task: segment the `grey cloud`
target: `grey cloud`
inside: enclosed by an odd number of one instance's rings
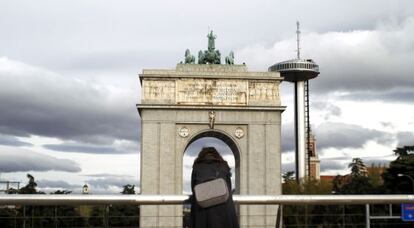
[[[352,162],[353,157],[349,156],[336,156],[338,157],[322,158],[320,159],[321,171],[324,172],[330,170],[340,170],[347,169],[349,164]],[[395,159],[395,156],[391,155],[387,156],[377,157],[360,157],[363,161],[366,166],[368,167],[372,165],[388,165],[390,161]]]
[[[45,148],[51,150],[62,152],[88,153],[93,154],[123,154],[138,153],[138,146],[139,145],[135,144],[132,146],[121,146],[114,144],[106,146],[97,145],[89,144],[83,144],[73,143],[67,142],[69,143],[55,144],[47,144],[42,146]]]
[[[378,21],[394,18],[399,19],[414,14],[411,1],[401,1],[390,6],[389,2],[371,0],[362,2],[355,0],[343,2],[331,2],[322,0],[290,2],[270,1],[210,1],[210,4],[196,4],[192,1],[168,2],[156,0],[152,1],[130,1],[126,4],[106,3],[104,8],[96,2],[81,5],[77,3],[59,3],[50,0],[33,3],[32,1],[5,3],[0,6],[0,29],[8,32],[3,34],[1,48],[6,55],[51,68],[64,62],[68,65],[73,62],[75,67],[80,67],[77,52],[87,56],[91,53],[108,52],[114,56],[112,63],[95,57],[92,61],[85,60],[91,64],[98,61],[108,63],[101,67],[115,64],[126,65],[117,59],[126,55],[113,55],[114,50],[125,52],[132,50],[142,56],[147,56],[155,50],[163,50],[164,53],[173,50],[181,57],[184,50],[190,47],[195,54],[201,47],[205,47],[205,35],[209,26],[219,34],[218,44],[223,48],[231,49],[253,43],[270,43],[277,39],[281,39],[294,33],[295,20],[300,20],[308,30],[324,32],[329,31],[349,31],[374,28]],[[160,64],[175,63],[180,59],[166,58],[161,53],[158,59],[153,60]],[[236,19],[241,26],[234,26],[234,21],[227,18]],[[177,13],[181,13],[185,11],[186,17],[177,17]],[[188,24],[188,18],[198,18]],[[43,9],[50,9],[46,12],[32,9]],[[130,58],[121,58],[130,64]],[[24,15],[17,13],[24,11]],[[315,19],[315,12],[319,15]],[[211,11],[215,16],[211,17]],[[292,12],[296,12],[293,17]]]
[[[398,88],[414,88],[414,80],[412,80],[411,67],[414,63],[413,41],[409,37],[414,36],[414,17],[406,17],[396,23],[390,20],[369,30],[355,30],[343,32],[336,32],[302,33],[303,46],[302,53],[303,58],[313,58],[320,66],[320,73],[319,77],[311,81],[311,93],[329,95],[329,93],[344,92],[376,91],[378,93],[385,93],[383,96],[393,100],[397,99],[408,100],[407,96],[413,92],[398,93],[396,92],[387,94],[386,91],[398,90]],[[235,53],[247,59],[246,62],[252,61],[256,65],[263,69],[273,64],[293,57],[290,51],[295,50],[295,39],[293,38],[277,41],[272,47],[258,46],[252,46],[241,49]]]
[[[65,152],[89,153],[96,154],[112,154],[119,153],[115,148],[111,147],[104,147],[88,145],[76,145],[56,144],[48,144],[42,146],[50,150]]]
[[[388,158],[387,160],[386,157],[382,158],[378,158],[372,157],[366,158],[368,157],[363,158],[364,164],[368,167],[373,166],[371,165],[379,166],[377,165],[385,166],[383,165],[388,166],[390,162],[391,161],[396,159],[396,157],[394,156],[387,156]]]
[[[341,123],[331,122],[323,123],[315,128],[315,133],[317,140],[317,146],[319,150],[322,150],[330,147],[339,149],[346,148],[361,148],[364,144],[370,140],[376,141],[382,144],[391,143],[393,139],[392,135],[388,133],[376,130],[369,129],[356,125]]]
[[[289,122],[290,123],[282,123],[281,144],[282,153],[283,153],[295,150],[295,141],[294,128],[293,123]]]
[[[116,139],[122,139],[134,141],[139,140],[139,116],[136,110],[134,94],[130,94],[129,98],[114,97],[107,88],[96,86],[80,80],[62,76],[49,71],[31,66],[4,58],[0,58],[0,103],[7,108],[3,109],[0,118],[0,131],[4,134],[23,136],[36,135],[60,138],[66,140],[70,139],[85,142],[104,144],[110,144]]]
[[[347,167],[347,163],[345,161],[345,163],[340,159],[320,159],[320,171],[322,172],[336,170],[342,170]],[[282,172],[284,173],[290,171],[295,171],[295,164],[294,162],[290,162],[288,163],[283,163],[282,166]]]
[[[394,126],[394,124],[390,122],[380,122],[383,127],[389,127],[393,128]]]
[[[101,173],[97,174],[84,174],[83,176],[91,177],[104,178],[131,178],[134,176],[128,175],[121,175],[105,173]]]
[[[311,103],[310,107],[311,109],[315,108],[316,110],[320,112],[325,113],[325,118],[323,119],[328,120],[331,116],[340,117],[342,113],[342,112],[341,108],[331,103],[326,102],[324,101],[318,100],[312,101],[311,99]]]
[[[36,180],[36,184],[37,183],[39,188],[55,188],[72,189],[81,187],[81,185],[73,184],[71,184],[65,181],[59,180],[50,180],[43,179],[39,180]]]
[[[112,186],[120,187],[120,188],[124,186],[125,185],[129,184],[137,186],[140,186],[140,182],[138,179],[132,178],[110,177],[106,177],[104,178],[100,178],[90,179],[85,182],[89,183],[87,184],[98,188],[108,189]]]
[[[125,73],[116,76],[124,80],[128,78],[135,77],[138,72],[138,69],[149,68],[172,68],[175,64],[182,60],[183,55],[179,55],[171,50],[158,50],[156,49],[149,51],[143,56],[140,49],[133,50],[132,48],[127,50],[119,50],[99,51],[91,53],[78,53],[73,56],[64,59],[64,61],[60,60],[56,62],[55,66],[58,65],[60,70],[83,73],[92,71],[97,73],[116,71],[115,73],[121,72]],[[165,59],[165,63],[159,61],[161,59]],[[170,60],[176,60],[172,64]]]
[[[293,162],[289,162],[291,163],[282,163],[282,173],[285,173],[290,171],[294,171],[296,170],[295,165],[295,163]]]
[[[353,158],[349,156],[345,156],[343,155],[341,156],[331,157],[325,158],[321,158],[321,160],[328,161],[351,161],[352,159]],[[325,153],[321,153],[322,156]]]
[[[43,171],[55,171],[78,172],[82,171],[78,163],[68,159],[60,159],[47,155],[42,154],[29,150],[18,148],[4,147],[0,146],[1,153],[0,154],[0,172],[10,172]]]
[[[30,146],[33,144],[25,142],[24,142],[18,139],[17,137],[5,135],[0,134],[0,145],[13,146]]]
[[[347,167],[347,164],[344,164],[344,162],[332,160],[327,160],[321,159],[320,166],[320,171],[323,172],[330,170],[342,170]]]
[[[282,137],[281,141],[282,145],[282,153],[285,153],[296,150],[295,149],[295,135],[293,130],[293,126],[292,124],[292,129],[287,130],[283,131],[282,132]]]
[[[319,93],[323,93],[341,90],[344,91],[363,91],[366,95],[368,91],[375,91],[380,93],[385,91],[384,98],[393,99],[401,99],[406,100],[405,94],[397,93],[396,92],[387,94],[387,90],[394,90],[401,87],[413,87],[414,83],[411,76],[410,66],[414,64],[413,41],[407,37],[414,36],[414,18],[410,17],[397,24],[391,23],[383,26],[379,26],[373,30],[363,31],[354,31],[346,33],[330,33],[318,35],[310,35],[309,40],[312,45],[309,49],[309,53],[318,61],[321,67],[321,74],[319,78],[312,81],[312,91]]]
[[[412,132],[400,132],[398,133],[397,134],[398,146],[410,146],[414,145],[414,133]]]
[[[393,102],[410,103],[414,103],[414,92],[412,88],[407,88],[401,87],[401,88],[382,91],[362,91],[354,92],[344,95],[337,97],[340,99],[344,99],[362,101],[386,101]],[[405,85],[400,85],[403,86]]]

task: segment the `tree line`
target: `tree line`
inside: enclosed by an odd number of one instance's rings
[[[414,177],[414,146],[397,147],[394,152],[397,157],[394,161],[391,161],[388,167],[373,164],[368,168],[361,158],[353,158],[349,165],[350,173],[345,175],[337,175],[331,180],[324,180],[306,179],[299,185],[294,177],[294,172],[288,172],[282,175],[283,180],[282,189],[283,194],[301,194],[316,195],[339,194],[343,195],[360,194],[414,194],[414,183],[409,179]],[[283,216],[285,227],[365,227],[365,205],[320,205],[298,206],[289,205],[283,207]],[[401,213],[400,205],[371,205],[370,208],[371,213],[377,215],[388,215],[392,209],[394,216]],[[412,227],[413,223],[402,222],[401,220],[389,219],[383,220],[375,220],[371,221],[371,227]]]
[[[8,206],[0,206],[0,228],[13,228],[17,227],[34,228],[59,227],[139,227],[139,207],[131,205],[118,205],[96,206],[92,205],[72,206],[33,206],[12,205]],[[25,186],[19,189],[12,188],[8,189],[7,194],[47,194],[38,190],[35,178],[31,175],[27,173],[28,182]],[[128,184],[123,186],[122,194],[135,194],[135,185]],[[49,194],[70,194],[73,192],[66,190],[57,190]]]

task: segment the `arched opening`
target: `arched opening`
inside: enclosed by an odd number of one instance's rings
[[[183,155],[183,194],[191,194],[191,178],[192,166],[195,159],[203,147],[215,147],[221,155],[228,163],[231,169],[232,176],[231,178],[232,184],[232,188],[235,194],[240,194],[240,151],[234,140],[224,132],[216,130],[210,130],[208,131],[202,132],[191,138],[185,148]],[[190,205],[186,204],[188,205],[184,205],[183,212],[183,223],[184,227],[190,223]],[[237,215],[240,208],[236,207]]]
[[[238,194],[240,190],[240,175],[239,171],[240,163],[240,154],[239,149],[235,142],[225,133],[216,130],[210,131],[203,132],[190,139],[184,151],[183,158],[183,194],[191,194],[191,178],[192,166],[195,159],[203,147],[215,147],[221,155],[228,163],[231,169],[232,177],[232,188],[234,193]]]

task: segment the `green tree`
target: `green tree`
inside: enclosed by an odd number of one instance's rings
[[[361,158],[353,158],[351,163],[349,163],[350,173],[344,176],[337,175],[332,182],[333,190],[336,194],[370,194],[375,192],[375,188],[372,186],[366,165],[364,163]],[[329,211],[334,212],[337,214],[341,214],[344,216],[338,216],[335,218],[327,218],[334,224],[363,224],[365,220],[364,214],[365,210],[365,206],[355,205],[351,205],[349,206],[331,206]]]
[[[377,189],[377,193],[379,193],[383,192],[383,183],[382,174],[386,167],[384,166],[386,165],[380,165],[371,164],[371,165],[369,168],[369,174],[368,172],[369,181],[372,187],[376,189]]]
[[[403,174],[414,178],[414,146],[405,146],[401,147],[397,147],[394,152],[397,157],[394,161],[390,162],[389,167],[385,169],[384,173],[382,174],[383,180],[383,185],[380,193],[387,194],[413,194],[414,189],[413,188],[411,180],[408,177],[404,176],[399,177],[398,174]],[[412,227],[412,223],[407,223],[398,225],[398,227]],[[400,213],[400,207],[393,207],[393,213],[398,214]],[[385,224],[386,227],[397,227],[390,223],[393,221],[386,221],[391,224]],[[388,213],[388,209],[383,209],[384,214]]]
[[[409,152],[413,153],[414,151],[414,146],[405,146],[401,147],[397,147],[394,151],[393,149],[394,153],[399,157],[397,159],[403,158],[405,156],[409,155]]]
[[[128,184],[123,186],[123,191],[120,193],[125,194],[135,194],[135,185],[132,185]]]
[[[12,187],[7,191],[7,194],[18,194],[19,192],[19,190]]]
[[[63,190],[57,190],[54,192],[50,194],[69,194],[73,191]]]
[[[292,171],[291,171],[284,173],[282,176],[283,180],[282,187],[282,193],[285,194],[300,194],[300,188],[301,188],[296,181],[294,176],[294,172]]]
[[[414,190],[412,184],[411,180],[407,177],[403,176],[399,177],[398,174],[403,174],[414,178],[414,153],[409,153],[414,151],[414,146],[405,146],[400,148],[395,149],[394,152],[398,155],[397,159],[391,162],[389,166],[385,171],[383,175],[385,193],[390,194],[412,194]]]
[[[287,172],[282,174],[282,177],[284,182],[295,181],[295,175],[294,177],[295,172],[293,171],[289,171]]]
[[[335,193],[340,193],[341,191],[342,185],[344,184],[343,177],[344,176],[338,175],[336,176],[335,177],[332,182],[332,192]]]
[[[351,173],[348,175],[343,177],[339,176],[336,177],[333,182],[333,190],[338,194],[367,194],[374,193],[375,190],[371,183],[370,179],[368,175],[367,169],[362,159],[358,158],[353,158],[352,162],[347,166],[351,169]]]
[[[365,178],[368,174],[367,169],[365,165],[362,160],[363,159],[357,158],[353,158],[352,162],[347,166],[350,168],[351,168],[351,177],[358,177],[365,176]]]

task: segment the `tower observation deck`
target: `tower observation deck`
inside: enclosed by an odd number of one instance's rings
[[[319,66],[311,59],[294,59],[292,60],[284,61],[273,65],[269,67],[269,71],[277,71],[281,73],[284,78],[285,81],[293,82],[310,80],[318,76],[319,72]]]
[[[295,93],[294,115],[295,123],[295,143],[296,171],[296,180],[300,182],[307,176],[309,176],[310,171],[309,167],[310,161],[310,133],[309,102],[309,80],[315,78],[319,75],[319,66],[311,59],[300,59],[300,37],[299,22],[297,22],[297,59],[289,60],[277,63],[269,67],[269,71],[279,71],[285,82],[286,81],[294,83]]]

